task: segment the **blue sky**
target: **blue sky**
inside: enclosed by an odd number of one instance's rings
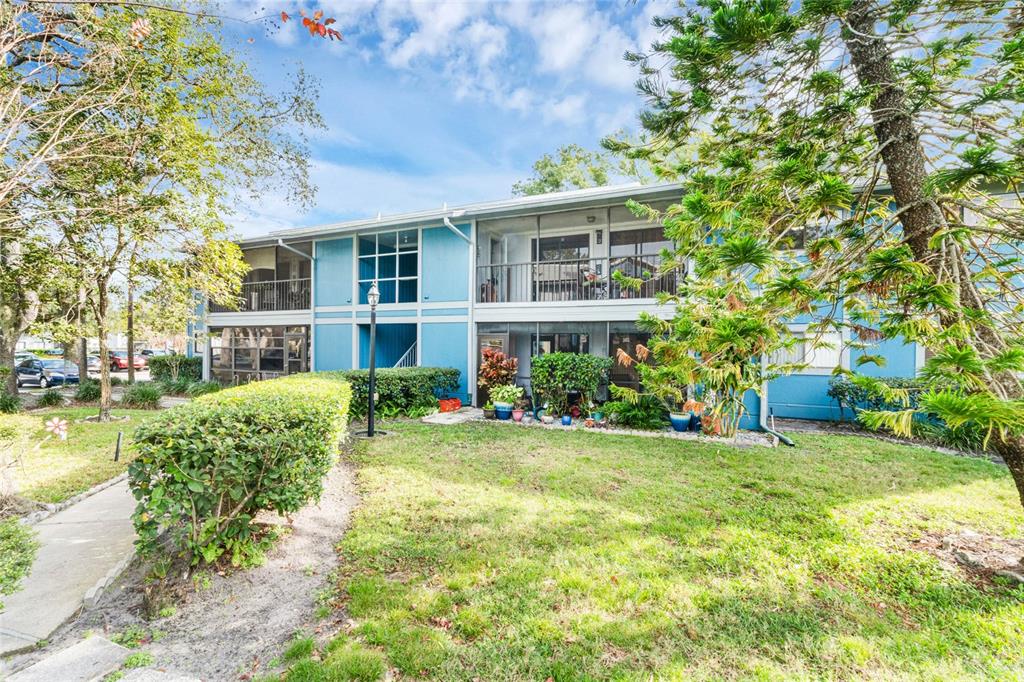
[[[316,224],[354,218],[506,197],[513,183],[530,175],[530,165],[541,155],[569,142],[595,148],[601,136],[619,129],[633,129],[642,100],[633,87],[637,72],[621,58],[624,51],[645,49],[659,35],[649,22],[652,16],[672,12],[668,2],[435,2],[332,0],[307,10],[323,9],[345,36],[343,44],[310,39],[296,21],[274,32],[227,23],[226,36],[243,46],[254,72],[270,86],[282,83],[299,63],[321,82],[320,108],[328,130],[313,133],[313,179],[320,189],[314,210],[303,214],[287,202],[287,186],[266,195],[257,205],[247,205],[234,220],[240,234],[248,236],[278,228]],[[231,7],[237,17],[261,11],[297,14],[298,4],[273,2]]]

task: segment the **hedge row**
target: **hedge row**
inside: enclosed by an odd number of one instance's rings
[[[870,391],[854,383],[847,377],[841,376],[830,379],[827,395],[837,402],[841,415],[846,408],[855,413],[858,409],[896,411],[908,408],[905,404],[890,402],[876,392]],[[916,378],[884,377],[877,380],[893,388],[906,389],[908,393],[909,407],[917,408],[919,395],[926,389],[925,381]]]
[[[374,409],[382,416],[392,416],[405,415],[418,410],[435,407],[438,400],[458,391],[460,371],[452,368],[412,367],[408,368],[388,368],[376,370],[376,390],[378,398]],[[352,385],[351,418],[365,420],[368,407],[369,370],[345,370],[319,373],[320,375],[343,379]]]
[[[167,530],[170,548],[187,556],[193,563],[217,561],[225,553],[235,565],[248,565],[259,557],[261,541],[254,519],[259,510],[293,513],[322,494],[323,479],[333,464],[339,441],[344,436],[351,397],[350,384],[321,375],[304,374],[222,390],[164,412],[135,429],[134,444],[138,456],[128,467],[129,482],[138,504],[133,516],[140,552],[156,551],[161,530]]]
[[[192,382],[202,381],[202,356],[189,357],[182,355],[166,355],[164,356],[153,356],[148,359],[148,365],[151,380],[171,382],[182,379],[186,379]]]

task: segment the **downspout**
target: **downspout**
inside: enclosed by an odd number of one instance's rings
[[[785,435],[770,428],[767,421],[768,413],[769,409],[768,404],[768,384],[765,380],[762,384],[760,400],[759,423],[761,430],[775,437],[782,443],[790,447],[795,447],[795,443]],[[762,356],[760,361],[763,372],[766,366],[766,359]]]
[[[472,245],[472,241],[470,237],[467,236],[463,233],[453,224],[448,216],[444,216],[443,221],[446,227],[447,227],[455,234],[462,239],[468,244]]]
[[[298,255],[311,261],[314,260],[312,256],[296,249],[284,243],[282,239],[279,238],[276,245]]]

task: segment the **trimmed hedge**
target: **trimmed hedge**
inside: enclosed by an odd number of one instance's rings
[[[133,445],[139,456],[128,466],[129,484],[138,503],[133,517],[140,553],[152,553],[158,549],[158,535],[166,528],[170,550],[187,556],[192,563],[213,562],[226,554],[234,565],[250,565],[259,561],[263,542],[253,518],[262,510],[291,514],[322,495],[323,480],[333,464],[339,442],[345,434],[351,391],[349,384],[317,374],[304,374],[222,390],[166,411],[136,428]]]
[[[202,380],[202,356],[189,357],[180,355],[151,356],[147,362],[150,373],[150,379],[154,381],[171,382],[177,379],[185,379],[191,382],[197,382]],[[177,370],[175,377],[175,366]]]
[[[531,361],[531,383],[534,404],[548,402],[551,413],[564,414],[569,408],[569,393],[577,392],[584,407],[592,400],[602,383],[607,381],[609,371],[613,363],[611,358],[596,356],[584,353],[555,352],[533,357]]]
[[[388,368],[376,370],[376,390],[378,397],[375,408],[379,416],[390,417],[406,415],[437,406],[437,400],[458,390],[461,371],[451,368],[411,367],[407,368]],[[350,414],[353,419],[365,419],[367,415],[369,370],[344,370],[318,373],[322,376],[328,376],[343,379],[352,385],[352,398]]]

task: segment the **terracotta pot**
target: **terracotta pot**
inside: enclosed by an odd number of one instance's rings
[[[523,418],[525,411],[522,409],[512,409],[512,419],[516,422],[521,422]]]

